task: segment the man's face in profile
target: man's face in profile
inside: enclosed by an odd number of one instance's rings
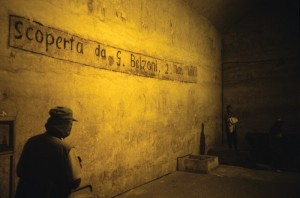
[[[63,137],[61,138],[65,138],[69,136],[71,132],[72,128],[73,121],[67,121],[69,122],[65,122],[61,124],[59,128],[61,129],[61,132],[63,132]]]

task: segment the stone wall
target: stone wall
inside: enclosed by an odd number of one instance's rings
[[[199,153],[200,133],[202,123],[205,136],[205,145],[207,150],[221,141],[221,46],[220,35],[211,23],[204,18],[196,14],[194,10],[179,0],[153,1],[139,0],[87,1],[59,0],[35,0],[25,1],[11,0],[1,2],[0,11],[0,112],[5,111],[7,115],[15,117],[16,127],[15,161],[17,162],[24,143],[29,137],[44,132],[44,125],[48,117],[48,110],[54,106],[67,106],[73,109],[74,115],[79,122],[74,124],[71,135],[65,140],[77,146],[78,152],[83,160],[83,182],[92,184],[97,197],[110,197],[168,173],[176,170],[177,157],[192,153]],[[142,69],[136,66],[144,59],[148,65]],[[101,49],[105,49],[106,54],[101,54]],[[102,48],[97,50],[98,43]],[[118,65],[121,59],[123,64]]]
[[[298,1],[275,1],[271,4],[267,5],[263,4],[243,18],[223,35],[224,52],[223,57],[223,93],[224,111],[227,104],[231,104],[240,120],[238,127],[238,134],[240,143],[244,143],[245,134],[251,132],[268,133],[276,118],[282,118],[284,121],[284,133],[290,133],[299,134],[299,10]]]

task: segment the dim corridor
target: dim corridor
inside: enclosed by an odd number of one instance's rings
[[[224,165],[220,165],[218,168],[208,174],[201,174],[177,171],[146,184],[114,197],[119,198],[242,198],[290,198],[296,198],[300,197],[300,190],[299,186],[300,182],[300,173],[284,172],[275,172],[263,170],[257,170],[234,166]]]

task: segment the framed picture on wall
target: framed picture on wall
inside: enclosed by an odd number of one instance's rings
[[[13,152],[14,148],[14,121],[12,120],[8,120],[0,119],[0,153],[7,152]]]

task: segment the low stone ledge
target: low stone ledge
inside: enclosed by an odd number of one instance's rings
[[[183,157],[179,157],[177,160],[177,170],[182,171],[192,172],[201,173],[208,173],[212,170],[218,167],[219,163],[218,157],[217,156],[203,155],[191,154]]]

